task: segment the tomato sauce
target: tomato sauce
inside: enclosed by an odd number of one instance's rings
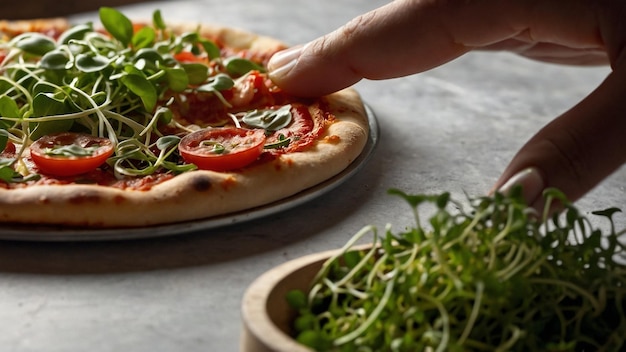
[[[283,148],[279,148],[271,151],[272,153],[279,154],[302,151],[306,149],[316,141],[326,128],[326,122],[323,114],[317,110],[312,114],[308,105],[293,102],[291,111],[293,120],[290,125],[274,132],[268,139],[268,143],[278,142],[281,137],[291,139],[289,145]]]
[[[231,120],[227,115],[227,107],[220,101],[218,97],[211,93],[198,92],[196,93],[183,94],[177,97],[176,101],[170,107],[175,118],[184,125],[194,124],[201,127],[214,126],[222,126]]]
[[[17,182],[7,183],[0,180],[0,188],[11,189],[17,189],[40,185],[56,185],[79,184],[104,186],[128,190],[145,191],[149,190],[156,185],[171,179],[175,176],[170,173],[156,173],[151,175],[140,177],[128,177],[121,179],[117,179],[110,168],[106,165],[95,170],[76,176],[68,176],[64,177],[41,174],[29,157],[23,159],[26,166],[32,173],[39,173],[39,178],[25,182]]]

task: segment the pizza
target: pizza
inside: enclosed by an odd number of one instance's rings
[[[158,9],[148,21],[131,20],[116,9],[104,7],[99,10],[100,24],[72,24],[62,18],[0,23],[0,223],[98,228],[135,227],[177,223],[244,211],[284,199],[324,182],[345,170],[362,152],[370,134],[367,113],[359,95],[352,87],[324,97],[304,98],[287,95],[269,79],[265,66],[272,54],[287,47],[280,40],[239,29],[216,25],[170,23],[164,21]]]

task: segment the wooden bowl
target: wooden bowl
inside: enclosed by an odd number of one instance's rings
[[[286,293],[294,289],[308,290],[310,284],[326,259],[337,253],[340,250],[330,250],[309,255],[292,260],[267,271],[253,282],[246,291],[242,303],[242,310],[243,330],[240,343],[240,352],[311,352],[309,348],[298,343],[291,336],[291,322],[295,319],[296,313],[288,304],[286,300]]]

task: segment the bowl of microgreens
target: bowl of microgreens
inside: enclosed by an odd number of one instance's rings
[[[243,325],[242,351],[588,351],[625,351],[626,345],[626,230],[617,231],[613,218],[620,210],[614,207],[590,213],[606,220],[606,231],[598,228],[557,190],[549,189],[544,194],[546,210],[541,214],[526,206],[521,196],[521,188],[506,195],[500,194],[457,201],[447,193],[432,195],[410,195],[398,190],[389,190],[409,204],[415,218],[415,226],[395,232],[389,224],[381,235],[374,226],[365,227],[351,238],[343,248],[298,258],[270,270],[254,281],[245,294],[242,306]],[[554,212],[555,206],[563,211]]]

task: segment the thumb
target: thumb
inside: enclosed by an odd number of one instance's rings
[[[576,106],[548,124],[526,143],[512,160],[493,188],[506,192],[514,185],[522,185],[526,201],[537,209],[541,209],[543,202],[541,195],[544,188],[553,187],[563,191],[570,201],[575,201],[623,165],[626,161],[626,78],[626,55],[621,62],[598,88]]]

